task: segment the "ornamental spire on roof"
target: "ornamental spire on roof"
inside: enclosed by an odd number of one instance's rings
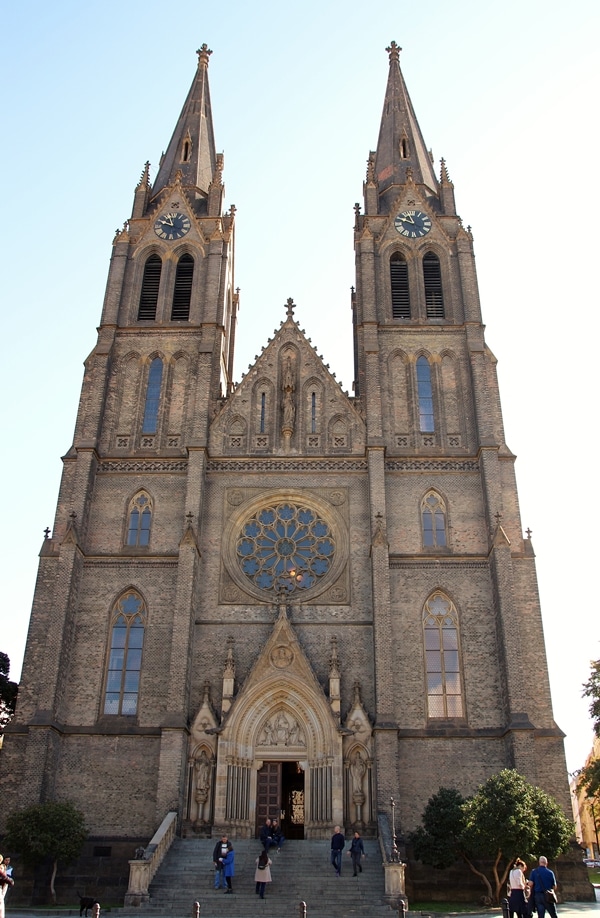
[[[387,50],[389,57],[389,72],[377,146],[374,171],[378,184],[380,196],[393,186],[405,184],[408,178],[418,184],[425,184],[434,193],[438,194],[438,186],[430,156],[426,148],[408,92],[400,69],[399,58],[401,49],[393,40]]]
[[[198,67],[189,92],[167,150],[162,159],[158,173],[152,189],[152,197],[174,181],[180,169],[182,184],[196,187],[206,194],[213,177],[217,161],[215,147],[208,77],[208,68],[209,58],[212,52],[204,43],[197,52],[198,58]]]

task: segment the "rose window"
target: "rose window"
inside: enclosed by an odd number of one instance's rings
[[[236,553],[241,572],[261,590],[277,592],[283,588],[290,592],[310,589],[330,571],[336,551],[336,547],[330,526],[312,509],[287,502],[257,511],[243,526],[236,543]]]

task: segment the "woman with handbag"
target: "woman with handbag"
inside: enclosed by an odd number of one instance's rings
[[[256,892],[262,900],[264,899],[266,887],[266,884],[272,882],[270,869],[272,862],[268,855],[267,851],[263,850],[255,862],[256,866],[255,875]]]

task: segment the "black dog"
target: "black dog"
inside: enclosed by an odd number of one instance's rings
[[[77,891],[80,901],[80,910],[79,912],[80,918],[85,914],[85,918],[88,918],[88,909],[93,909],[94,906],[99,903],[96,898],[87,896],[88,897],[81,896]]]

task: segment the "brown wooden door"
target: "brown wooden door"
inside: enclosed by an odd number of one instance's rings
[[[267,818],[280,818],[282,791],[282,762],[266,762],[258,772],[257,779],[257,797],[255,831],[257,838],[263,824]]]

